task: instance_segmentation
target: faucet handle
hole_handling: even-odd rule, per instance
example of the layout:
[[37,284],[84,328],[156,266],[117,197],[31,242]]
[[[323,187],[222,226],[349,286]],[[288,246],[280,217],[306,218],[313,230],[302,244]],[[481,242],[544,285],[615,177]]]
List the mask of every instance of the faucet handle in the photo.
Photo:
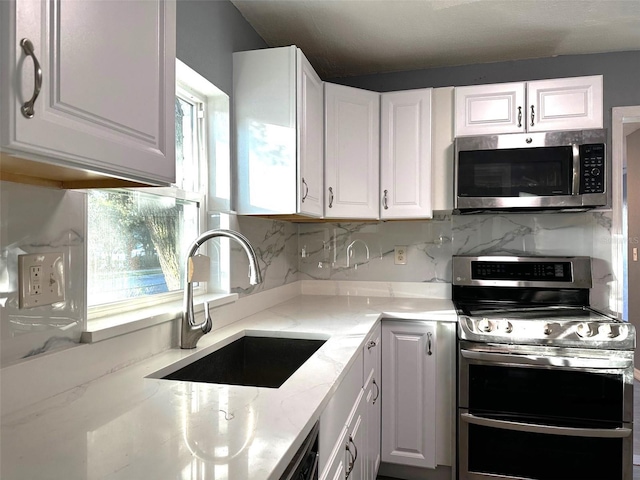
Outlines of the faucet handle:
[[204,334],[205,334],[211,331],[212,327],[212,320],[210,314],[209,308],[209,304],[208,300],[203,302],[204,307],[205,321],[202,325],[202,330]]

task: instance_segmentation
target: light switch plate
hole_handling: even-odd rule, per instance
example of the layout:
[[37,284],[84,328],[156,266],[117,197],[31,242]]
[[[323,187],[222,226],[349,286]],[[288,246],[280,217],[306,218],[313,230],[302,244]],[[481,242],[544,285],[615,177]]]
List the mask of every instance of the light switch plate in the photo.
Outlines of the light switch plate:
[[56,303],[64,301],[65,284],[64,279],[64,258],[62,253],[43,253],[39,254],[18,255],[19,285],[19,308],[32,308]]

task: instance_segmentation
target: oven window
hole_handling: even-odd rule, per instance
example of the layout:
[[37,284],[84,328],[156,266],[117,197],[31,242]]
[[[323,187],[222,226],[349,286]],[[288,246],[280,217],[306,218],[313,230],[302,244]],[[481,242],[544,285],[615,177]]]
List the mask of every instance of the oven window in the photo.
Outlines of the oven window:
[[458,195],[464,197],[508,197],[570,195],[572,187],[573,163],[573,151],[571,146],[518,149],[460,151],[458,157]]
[[623,459],[621,455],[623,438],[598,438],[565,436],[515,431],[481,426],[470,424],[468,434],[468,470],[472,472],[521,478],[534,478],[540,480],[622,480]]
[[476,414],[499,413],[501,417],[520,421],[528,419],[534,421],[540,418],[548,419],[553,418],[562,419],[565,426],[592,425],[592,421],[603,422],[603,428],[620,426],[623,420],[623,396],[624,382],[622,374],[612,374],[592,373],[583,371],[469,364],[469,411]]

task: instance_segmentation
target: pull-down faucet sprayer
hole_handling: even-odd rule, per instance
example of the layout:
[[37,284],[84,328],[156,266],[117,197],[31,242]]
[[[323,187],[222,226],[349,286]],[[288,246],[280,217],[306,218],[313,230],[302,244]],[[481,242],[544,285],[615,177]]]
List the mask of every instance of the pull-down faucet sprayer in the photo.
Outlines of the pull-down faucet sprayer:
[[237,232],[231,230],[215,229],[201,234],[190,246],[187,252],[185,270],[185,282],[183,313],[182,317],[180,345],[182,349],[188,349],[195,348],[200,337],[209,332],[212,327],[212,322],[209,311],[208,302],[204,302],[205,312],[205,319],[201,324],[196,324],[195,320],[193,300],[193,286],[190,280],[190,271],[189,260],[197,251],[202,244],[211,239],[217,237],[225,237],[236,241],[242,246],[249,260],[250,276],[250,284],[255,285],[262,282],[262,277],[258,265],[257,257],[253,248],[246,237]]

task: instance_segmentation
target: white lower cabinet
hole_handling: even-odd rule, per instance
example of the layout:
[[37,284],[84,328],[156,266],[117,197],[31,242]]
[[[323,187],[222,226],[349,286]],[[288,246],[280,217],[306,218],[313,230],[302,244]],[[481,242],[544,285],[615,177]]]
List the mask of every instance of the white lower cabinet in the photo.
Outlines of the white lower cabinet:
[[[456,324],[432,321],[384,320],[369,333],[362,350],[320,417],[319,476],[320,480],[375,480],[382,463],[385,475],[395,476],[392,467],[433,470],[440,466],[454,467],[455,360]],[[406,478],[398,471],[399,478]]]
[[[355,453],[355,449],[360,446],[356,443],[356,448],[349,441],[350,434],[354,443],[364,436],[360,430],[362,421],[363,375],[363,355],[361,351],[326,407],[320,418],[319,445],[319,478],[323,480],[346,479],[349,471],[351,457],[348,452],[347,445]],[[364,477],[357,477],[350,475],[350,479],[356,478],[360,480]],[[362,456],[356,460],[361,460]]]
[[365,443],[368,435],[365,415],[364,390],[361,390],[359,395],[352,409],[347,425],[347,439],[345,447],[345,456],[346,470],[345,479],[354,480],[363,480],[365,477],[366,465],[365,461],[366,457]]
[[319,468],[321,480],[375,480],[381,461],[381,391],[380,387],[381,337],[381,327],[379,323],[369,335],[358,357],[327,406],[320,419],[320,448]]
[[384,380],[382,393],[383,397],[382,418],[382,461],[417,467],[436,468],[436,322],[384,322],[382,332],[382,376]]
[[381,325],[379,324],[373,331],[366,340],[363,352],[364,358],[364,392],[366,436],[363,454],[365,465],[363,478],[367,480],[375,480],[381,463]]

